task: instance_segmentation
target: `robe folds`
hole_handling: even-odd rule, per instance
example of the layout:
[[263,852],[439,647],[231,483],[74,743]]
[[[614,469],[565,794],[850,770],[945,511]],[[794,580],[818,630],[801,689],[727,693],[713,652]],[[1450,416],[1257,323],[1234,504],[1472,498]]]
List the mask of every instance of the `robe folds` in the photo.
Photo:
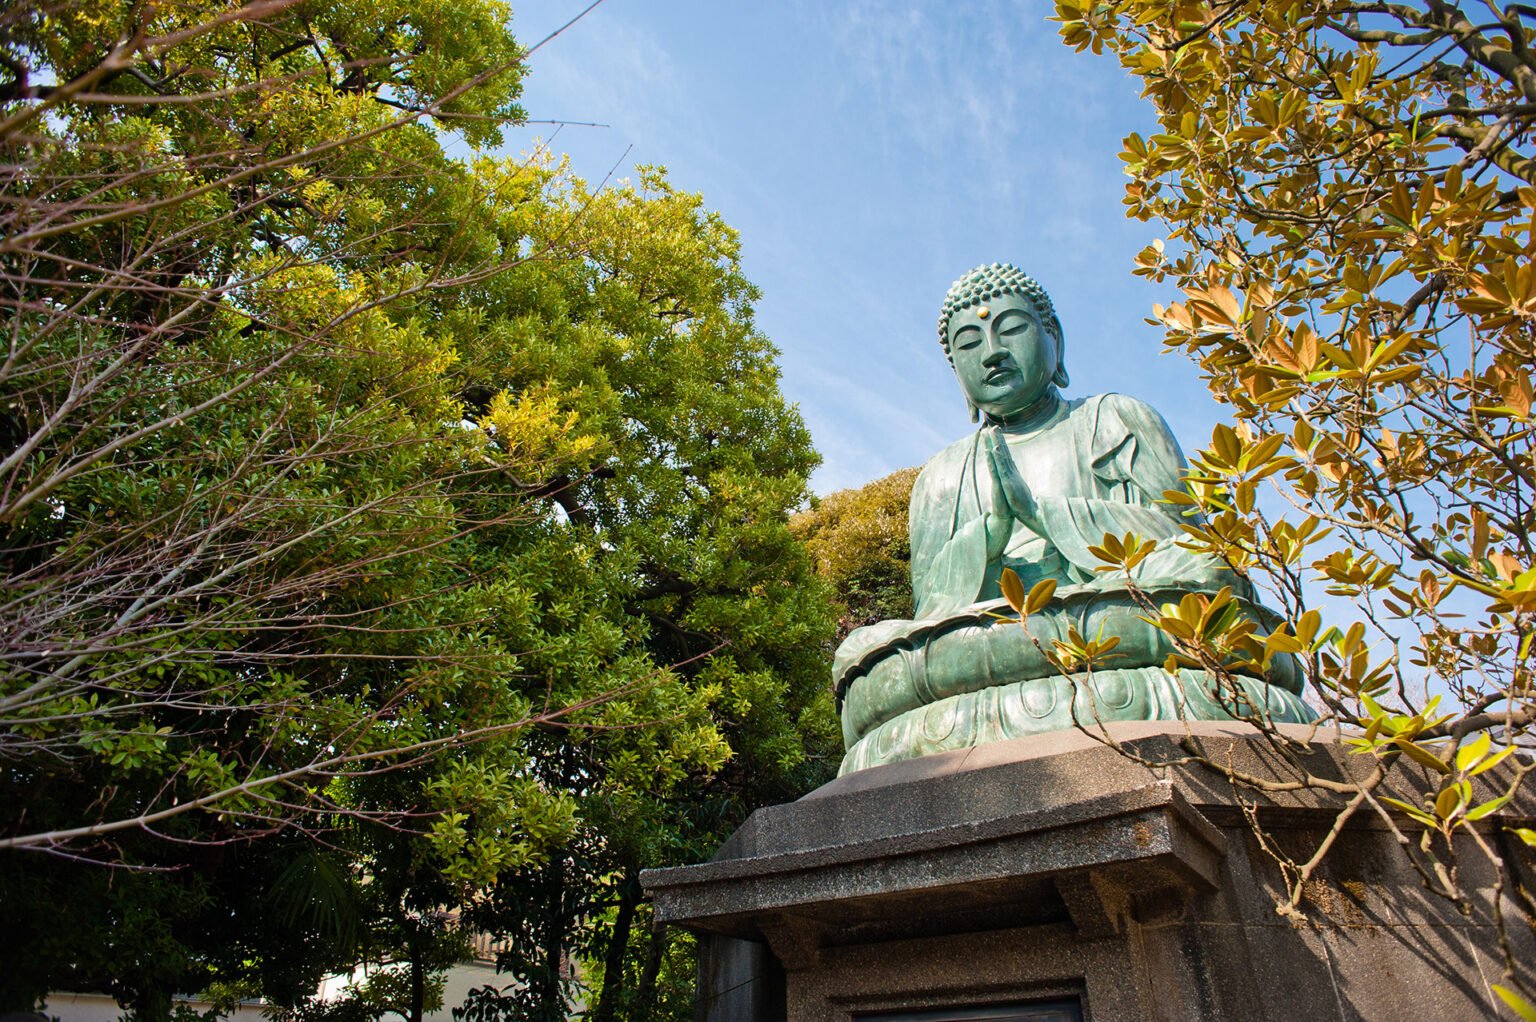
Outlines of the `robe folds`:
[[1181,508],[1162,502],[1165,491],[1182,491],[1185,461],[1164,419],[1146,403],[1116,393],[1063,403],[1046,425],[1024,433],[1003,431],[1016,464],[1036,502],[1042,535],[1019,522],[1000,560],[987,559],[984,509],[991,507],[993,481],[980,431],[944,449],[925,466],[915,483],[910,505],[911,569],[918,619],[938,618],[999,595],[1000,569],[1011,566],[1027,586],[1046,577],[1068,586],[1106,578],[1094,568],[1104,565],[1087,548],[1101,544],[1104,536],[1130,533],[1158,541],[1158,549],[1132,572],[1137,584],[1176,583],[1200,589],[1240,584],[1234,574],[1217,560],[1178,547]]
[[[982,691],[1022,684],[1056,684],[1060,674],[1039,651],[1074,628],[1090,639],[1098,633],[1120,637],[1113,666],[1146,697],[1155,684],[1130,672],[1158,673],[1172,646],[1166,635],[1144,621],[1120,571],[1095,571],[1104,563],[1088,551],[1108,534],[1157,541],[1156,549],[1130,572],[1136,587],[1157,602],[1229,587],[1249,614],[1271,624],[1275,616],[1252,603],[1249,588],[1221,560],[1179,547],[1183,507],[1163,501],[1165,491],[1182,491],[1185,462],[1165,420],[1144,401],[1107,393],[1061,404],[1028,427],[987,427],[945,448],[925,465],[914,484],[910,507],[911,571],[917,618],[882,622],[853,631],[835,653],[833,673],[849,754],[865,735],[887,744],[913,726],[898,719],[961,699],[960,711],[946,711],[946,719],[981,714]],[[994,506],[994,481],[984,436],[985,429],[1001,429],[1010,455],[1036,505],[1033,527],[1015,521],[999,556],[988,557],[986,512]],[[1008,610],[998,583],[1005,566],[1017,572],[1026,588],[1048,577],[1060,586],[1050,607],[1030,619],[1028,633],[998,618]],[[1299,671],[1289,658],[1277,658],[1267,682],[1282,689],[1270,711],[1280,719],[1308,719],[1309,714],[1292,693],[1301,690]],[[1229,718],[1235,711],[1219,709],[1220,693],[1210,708],[1190,710]],[[1271,702],[1263,680],[1248,701]],[[1174,711],[1126,705],[1125,713]],[[856,755],[860,766],[872,761],[867,748]],[[891,750],[896,759],[921,753]]]

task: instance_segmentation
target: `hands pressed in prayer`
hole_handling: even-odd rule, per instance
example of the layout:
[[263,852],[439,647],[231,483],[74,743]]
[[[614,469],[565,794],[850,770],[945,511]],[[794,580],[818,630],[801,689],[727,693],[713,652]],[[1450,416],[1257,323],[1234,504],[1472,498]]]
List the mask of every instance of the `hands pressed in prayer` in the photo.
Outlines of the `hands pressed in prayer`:
[[1008,447],[1006,438],[999,427],[992,426],[982,431],[992,476],[994,512],[1003,514],[1032,527],[1037,524],[1037,506],[1027,484],[1024,480]]

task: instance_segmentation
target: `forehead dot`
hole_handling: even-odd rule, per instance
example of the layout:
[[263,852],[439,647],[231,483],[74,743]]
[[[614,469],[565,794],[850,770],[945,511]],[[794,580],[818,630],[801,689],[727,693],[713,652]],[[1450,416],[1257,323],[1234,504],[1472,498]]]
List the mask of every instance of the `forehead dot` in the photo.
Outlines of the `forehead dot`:
[[990,316],[990,309],[984,305],[977,308],[977,318],[984,320]]

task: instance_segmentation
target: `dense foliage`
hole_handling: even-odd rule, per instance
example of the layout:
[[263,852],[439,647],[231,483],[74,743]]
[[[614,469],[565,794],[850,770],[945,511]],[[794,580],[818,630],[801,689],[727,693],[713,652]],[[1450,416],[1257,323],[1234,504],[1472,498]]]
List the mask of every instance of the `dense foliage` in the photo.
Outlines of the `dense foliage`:
[[[1497,906],[1536,919],[1536,899],[1519,877],[1536,832],[1503,833],[1476,822],[1504,806],[1531,766],[1509,750],[1528,741],[1536,714],[1530,665],[1536,610],[1536,557],[1531,364],[1536,360],[1536,162],[1536,13],[1528,5],[1453,2],[1058,0],[1056,10],[1068,45],[1116,54],[1157,111],[1159,133],[1125,140],[1128,214],[1168,225],[1168,242],[1147,247],[1137,272],[1181,287],[1184,299],[1155,311],[1171,348],[1191,356],[1235,418],[1194,461],[1193,502],[1206,521],[1189,529],[1190,542],[1218,553],[1266,587],[1288,624],[1268,637],[1242,633],[1242,623],[1192,607],[1163,609],[1162,622],[1189,659],[1218,667],[1283,651],[1301,653],[1313,698],[1379,766],[1364,784],[1337,789],[1347,807],[1330,836],[1306,858],[1281,858],[1291,896],[1283,911],[1301,913],[1308,882],[1350,816],[1363,812],[1397,833],[1429,889],[1471,911],[1475,894],[1458,884],[1457,849],[1486,858],[1500,879]],[[1372,797],[1399,756],[1429,770],[1418,804]],[[1499,996],[1529,1019],[1536,992],[1507,955]],[[1339,599],[1318,604],[1316,582]]]
[[906,468],[854,489],[844,489],[814,501],[811,508],[792,517],[791,528],[812,556],[817,574],[830,585],[843,606],[837,638],[839,643],[852,629],[888,619],[910,619],[914,614],[909,562],[908,504],[918,468]]
[[[0,1007],[26,1008],[50,989],[109,989],[143,1018],[164,1017],[174,992],[259,993],[311,1016],[328,1009],[304,1001],[322,974],[368,960],[402,962],[400,989],[349,1002],[346,1010],[420,1017],[436,970],[464,951],[463,919],[510,926],[489,908],[531,874],[581,873],[582,896],[554,915],[541,963],[614,945],[598,996],[615,1003],[646,969],[633,872],[718,841],[755,803],[814,781],[833,730],[818,652],[833,624],[827,599],[786,525],[815,460],[804,425],[779,394],[773,347],[756,331],[734,231],[654,168],[619,186],[593,190],[545,154],[495,159],[525,66],[502,3],[261,1],[152,5],[83,0],[0,10],[0,294],[8,343],[0,371],[0,806]],[[503,1017],[545,1017],[563,1005],[542,986],[537,1004],[504,1006]]]

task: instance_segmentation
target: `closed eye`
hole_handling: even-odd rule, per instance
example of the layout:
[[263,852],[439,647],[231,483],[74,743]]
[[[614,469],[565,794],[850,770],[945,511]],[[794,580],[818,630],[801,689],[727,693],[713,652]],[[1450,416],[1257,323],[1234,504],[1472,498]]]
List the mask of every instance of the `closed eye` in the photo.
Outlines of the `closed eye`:
[[968,350],[973,348],[981,343],[982,333],[980,329],[975,327],[968,327],[957,332],[954,342],[956,348]]
[[1010,337],[1018,336],[1028,331],[1032,324],[1029,317],[1022,312],[1010,310],[999,317],[998,332],[1001,336]]

